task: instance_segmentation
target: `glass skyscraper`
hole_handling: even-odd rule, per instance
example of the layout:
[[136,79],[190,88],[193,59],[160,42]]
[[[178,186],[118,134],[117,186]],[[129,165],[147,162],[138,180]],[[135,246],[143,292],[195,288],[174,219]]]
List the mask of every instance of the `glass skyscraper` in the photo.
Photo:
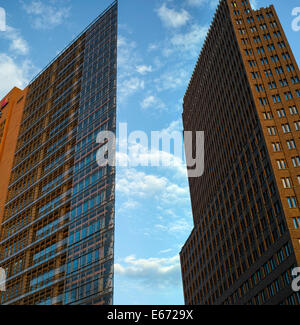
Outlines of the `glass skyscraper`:
[[114,224],[115,176],[115,168],[109,165],[102,167],[96,163],[96,153],[103,144],[96,143],[97,134],[102,131],[116,132],[116,86],[117,64],[117,0],[107,9],[34,79],[23,92],[15,87],[1,102],[0,131],[0,223],[0,265],[6,272],[6,291],[0,294],[0,303],[4,305],[100,305],[113,303]]

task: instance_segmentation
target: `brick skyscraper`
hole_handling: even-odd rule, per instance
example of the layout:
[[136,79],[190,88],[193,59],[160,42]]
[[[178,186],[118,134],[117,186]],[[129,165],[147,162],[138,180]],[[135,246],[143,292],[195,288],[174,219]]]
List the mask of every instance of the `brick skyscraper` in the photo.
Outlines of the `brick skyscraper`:
[[73,42],[32,81],[24,91],[15,88],[1,101],[0,133],[0,265],[7,272],[6,292],[0,293],[0,304],[34,305],[67,304],[73,305],[102,304],[112,304],[113,300],[114,213],[115,167],[99,167],[96,161],[96,154],[101,144],[96,143],[97,134],[102,130],[116,131],[116,82],[117,60],[117,0],[105,11]]
[[183,122],[185,131],[205,131],[205,171],[202,177],[189,179],[194,222],[194,229],[180,253],[185,300],[186,304],[247,304],[251,305],[272,304],[300,304],[300,294],[292,291],[291,285],[293,268],[300,265],[300,111],[300,96],[299,69],[273,6],[254,11],[247,0],[222,0],[218,7],[184,99]]

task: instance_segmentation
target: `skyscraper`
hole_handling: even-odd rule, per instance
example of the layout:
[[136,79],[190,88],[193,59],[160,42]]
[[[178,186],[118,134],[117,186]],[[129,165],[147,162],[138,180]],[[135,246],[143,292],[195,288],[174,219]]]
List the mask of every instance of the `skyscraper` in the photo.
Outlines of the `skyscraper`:
[[116,133],[117,1],[108,8],[38,75],[30,83],[23,92],[15,87],[1,102],[0,132],[0,232],[0,265],[6,272],[6,291],[0,294],[0,304],[34,305],[65,304],[73,305],[104,304],[112,304],[113,298],[114,220],[115,168],[110,166],[100,167],[96,161],[96,153],[103,144],[96,143],[97,134],[104,129]]
[[300,195],[300,96],[299,69],[275,10],[273,6],[253,11],[248,0],[221,0],[215,15],[184,99],[183,117],[184,131],[205,131],[205,171],[202,177],[189,179],[194,225],[194,229],[180,253],[185,300],[186,304],[246,304],[250,305],[273,304],[300,304],[300,294],[292,290],[292,270],[300,264],[300,213],[299,209]]

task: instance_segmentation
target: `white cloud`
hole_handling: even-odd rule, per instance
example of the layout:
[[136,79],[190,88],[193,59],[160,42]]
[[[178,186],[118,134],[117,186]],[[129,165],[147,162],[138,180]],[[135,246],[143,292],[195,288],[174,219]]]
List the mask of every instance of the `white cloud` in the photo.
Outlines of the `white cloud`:
[[203,6],[208,4],[209,5],[211,9],[215,9],[219,3],[221,1],[217,0],[187,0],[187,4],[191,6],[195,6],[198,7]]
[[187,3],[192,6],[201,6],[207,3],[207,0],[187,0]]
[[119,88],[120,97],[122,100],[127,97],[131,95],[140,90],[142,90],[145,88],[145,84],[144,80],[140,79],[141,78],[131,76],[129,79],[124,79],[118,84],[120,85]]
[[189,53],[189,55],[195,56],[199,55],[201,49],[200,47],[206,36],[208,31],[208,27],[206,26],[201,26],[194,24],[191,28],[187,33],[178,33],[173,36],[170,41],[170,42],[173,47],[174,48],[170,50],[172,51],[184,51],[188,53]]
[[143,172],[140,172],[133,168],[129,168],[119,173],[118,180],[116,184],[116,189],[119,193],[128,198],[132,198],[136,197],[143,198],[150,198],[158,201],[165,204],[170,204],[171,201],[174,204],[180,204],[185,203],[189,201],[189,188],[186,186],[182,187],[172,182],[168,178],[151,174],[147,174]]
[[160,109],[158,110],[166,109],[166,105],[162,102],[162,100],[152,95],[148,96],[141,102],[141,107],[144,109],[150,108],[155,109]]
[[3,37],[4,37],[11,42],[9,48],[9,50],[13,52],[15,54],[25,55],[28,54],[29,50],[29,47],[26,41],[23,39],[18,30],[12,27],[8,26],[7,26],[6,31],[7,32],[3,33]]
[[171,9],[167,8],[166,4],[163,4],[157,11],[159,17],[164,24],[168,27],[176,28],[180,27],[184,25],[189,21],[190,17],[189,13],[185,10],[183,9],[179,11],[174,10],[176,9]]
[[166,232],[170,234],[177,235],[183,235],[189,233],[192,229],[192,225],[185,219],[182,218],[178,220],[173,220],[165,225],[163,224],[159,224],[155,225],[155,228],[162,231]]
[[250,0],[250,3],[253,9],[256,10],[258,9],[258,0]]
[[[200,54],[201,48],[208,32],[209,27],[205,25],[199,25],[194,23],[189,25],[184,32],[173,32],[162,42],[156,44],[150,47],[148,47],[148,51],[155,50],[160,50],[163,57],[168,58],[168,68],[172,67],[173,72],[178,74],[178,67],[190,75],[194,67],[194,59]],[[187,62],[193,61],[191,68],[189,63],[187,66]],[[173,64],[169,63],[172,59]],[[189,72],[187,68],[192,69]]]
[[69,17],[70,13],[70,7],[63,7],[55,6],[54,3],[46,5],[42,1],[34,0],[29,3],[25,3],[24,1],[21,1],[23,8],[26,12],[28,14],[32,17],[33,23],[33,27],[37,29],[49,29],[54,28],[64,23],[67,18]]
[[118,213],[122,213],[127,212],[130,210],[133,210],[137,208],[138,206],[139,208],[139,202],[138,202],[133,199],[130,199],[121,204],[120,208],[119,209]]
[[147,197],[157,195],[157,193],[162,191],[167,186],[168,182],[167,178],[163,177],[159,177],[155,175],[148,175],[143,172],[139,172],[134,169],[126,169],[124,173],[120,177],[116,185],[116,189],[121,193],[127,195],[136,195],[140,197]]
[[121,35],[118,40],[118,70],[119,68],[118,77],[118,94],[119,106],[125,102],[128,97],[145,88],[145,82],[138,71],[137,67],[142,67],[141,60],[137,53],[137,47],[136,43]]
[[171,134],[173,131],[177,131],[182,132],[183,128],[182,121],[180,118],[180,120],[172,121],[167,128],[163,129],[162,132],[167,134]]
[[158,49],[159,49],[159,45],[154,43],[151,43],[148,47],[148,51],[154,51]]
[[24,88],[27,84],[31,75],[32,77],[33,67],[30,61],[26,60],[19,64],[16,63],[13,58],[4,53],[0,53],[0,98],[4,97],[10,90],[14,87]]
[[137,72],[140,74],[144,75],[150,72],[152,72],[152,66],[150,65],[151,66],[144,65],[140,65],[136,67]]
[[137,46],[136,43],[121,35],[118,38],[118,67],[124,70],[129,72],[131,70],[136,70],[136,65],[138,64],[134,64],[140,60],[137,58],[136,49]]
[[171,249],[167,249],[159,251],[159,254],[166,254],[171,252],[173,250]]
[[181,285],[180,263],[179,256],[176,256],[168,258],[156,258],[138,259],[134,256],[129,256],[124,259],[124,264],[115,264],[115,272],[120,275],[125,276],[139,282],[141,282],[146,286],[152,288],[163,288],[176,287]]
[[179,68],[171,70],[163,73],[157,78],[154,80],[154,84],[157,90],[158,91],[173,90],[177,88],[188,84],[188,83],[190,76],[187,70],[182,68],[177,67]]
[[[124,139],[118,139],[117,165],[122,166],[136,167],[137,166],[159,167],[165,171],[170,172],[174,178],[187,180],[187,171],[184,154],[182,130],[183,128],[181,120],[177,120],[170,123],[168,127],[159,131],[161,136],[168,140],[174,140],[173,152],[171,141],[169,150],[163,151],[167,149],[160,150],[160,147],[155,148],[155,143],[151,143],[151,148],[149,148],[149,143],[137,143],[134,139],[128,141]],[[180,143],[181,149],[176,146]],[[148,102],[152,102],[151,98]],[[152,137],[149,134],[149,139]]]

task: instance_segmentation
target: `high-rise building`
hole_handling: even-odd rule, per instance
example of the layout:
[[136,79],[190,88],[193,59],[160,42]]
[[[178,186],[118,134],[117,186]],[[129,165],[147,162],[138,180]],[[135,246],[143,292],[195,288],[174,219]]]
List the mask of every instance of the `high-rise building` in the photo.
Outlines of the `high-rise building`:
[[6,291],[0,294],[0,303],[4,305],[97,305],[113,303],[114,218],[115,168],[109,165],[102,167],[96,163],[96,153],[103,144],[96,143],[97,134],[104,129],[116,133],[117,18],[117,0],[107,9],[38,75],[30,83],[23,92],[15,87],[1,102],[0,131],[0,267],[6,271]]
[[180,253],[185,302],[189,304],[246,304],[250,305],[273,304],[300,304],[300,294],[292,290],[292,270],[300,264],[300,96],[299,69],[275,10],[273,6],[252,10],[248,0],[221,0],[206,39],[184,99],[183,117],[184,131],[205,131],[205,171],[202,177],[189,179],[194,225],[194,229]]

